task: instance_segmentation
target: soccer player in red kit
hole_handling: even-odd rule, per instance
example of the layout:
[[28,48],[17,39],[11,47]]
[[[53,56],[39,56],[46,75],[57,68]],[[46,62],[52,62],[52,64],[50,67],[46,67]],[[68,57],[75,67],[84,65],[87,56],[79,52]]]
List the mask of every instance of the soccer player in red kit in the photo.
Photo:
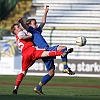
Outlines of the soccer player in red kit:
[[[58,51],[45,51],[44,49],[36,47],[32,41],[31,38],[32,40],[32,36],[28,36],[23,30],[22,32],[22,28],[17,24],[14,24],[11,28],[12,33],[16,35],[16,42],[18,46],[18,47],[22,52],[22,69],[21,73],[17,76],[14,90],[13,89],[13,94],[17,94],[18,88],[23,78],[26,74],[28,70],[28,68],[32,66],[36,60],[43,58],[41,57],[45,57],[49,56],[51,57],[60,56],[66,56],[67,54],[67,52],[63,52],[65,53]],[[42,91],[38,91],[41,92],[42,95]]]

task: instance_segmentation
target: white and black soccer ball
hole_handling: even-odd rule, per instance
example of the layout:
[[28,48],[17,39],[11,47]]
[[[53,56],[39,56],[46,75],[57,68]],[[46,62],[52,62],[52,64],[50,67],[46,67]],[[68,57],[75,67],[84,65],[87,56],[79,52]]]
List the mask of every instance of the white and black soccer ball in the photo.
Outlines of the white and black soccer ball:
[[82,36],[80,36],[76,38],[76,43],[78,46],[82,46],[86,45],[87,39],[86,41],[86,37]]

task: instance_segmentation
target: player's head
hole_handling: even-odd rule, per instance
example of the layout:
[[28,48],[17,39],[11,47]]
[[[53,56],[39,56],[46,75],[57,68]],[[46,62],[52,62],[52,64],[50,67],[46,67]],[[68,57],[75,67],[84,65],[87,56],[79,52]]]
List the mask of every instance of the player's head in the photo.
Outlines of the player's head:
[[27,25],[30,26],[31,26],[35,29],[38,27],[36,19],[28,19],[26,22]]
[[17,34],[21,31],[22,31],[22,27],[18,24],[13,24],[11,27],[11,32],[16,35]]

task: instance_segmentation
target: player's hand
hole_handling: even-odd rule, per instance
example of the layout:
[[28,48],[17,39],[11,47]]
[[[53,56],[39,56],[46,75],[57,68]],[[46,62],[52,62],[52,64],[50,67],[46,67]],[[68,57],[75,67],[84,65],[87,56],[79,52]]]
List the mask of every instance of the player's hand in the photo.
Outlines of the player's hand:
[[46,4],[46,8],[49,8],[48,4],[47,6]]
[[18,21],[20,23],[24,20],[21,18],[19,18]]
[[49,6],[47,5],[46,4],[45,12],[48,12],[49,10]]

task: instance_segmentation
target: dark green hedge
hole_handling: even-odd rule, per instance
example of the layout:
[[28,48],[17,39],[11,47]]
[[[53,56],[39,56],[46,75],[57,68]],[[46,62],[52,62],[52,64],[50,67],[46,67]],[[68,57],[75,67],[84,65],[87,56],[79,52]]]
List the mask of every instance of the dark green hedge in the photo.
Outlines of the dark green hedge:
[[16,4],[19,0],[0,0],[0,19],[1,21],[4,17],[5,19],[5,17]]

